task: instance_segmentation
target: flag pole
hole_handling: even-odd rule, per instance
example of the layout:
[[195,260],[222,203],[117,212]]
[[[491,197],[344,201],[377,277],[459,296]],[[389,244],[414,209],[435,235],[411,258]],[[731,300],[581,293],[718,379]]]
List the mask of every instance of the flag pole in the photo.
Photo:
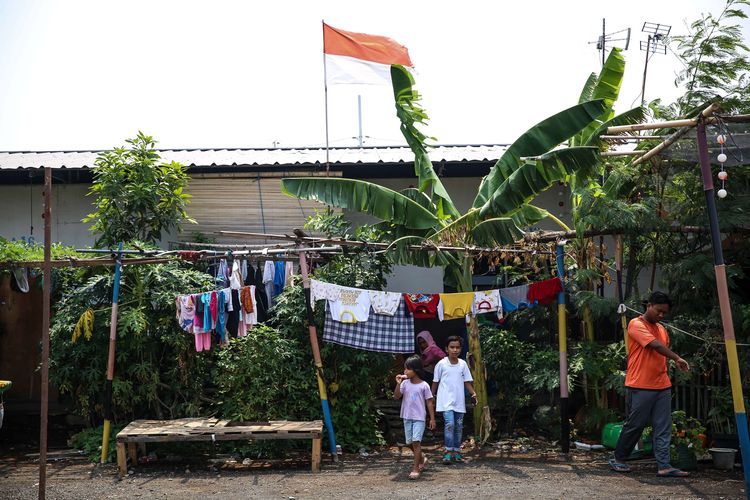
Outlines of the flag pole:
[[323,56],[324,78],[324,90],[325,112],[325,143],[326,165],[326,176],[330,175],[329,145],[329,129],[328,104],[327,71],[325,53],[325,23],[323,19],[322,23],[323,31],[323,39],[324,47]]

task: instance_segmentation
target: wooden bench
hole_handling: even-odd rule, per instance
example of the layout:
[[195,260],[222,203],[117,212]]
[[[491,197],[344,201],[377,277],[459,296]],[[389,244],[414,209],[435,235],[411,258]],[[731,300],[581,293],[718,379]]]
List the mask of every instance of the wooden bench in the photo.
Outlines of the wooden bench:
[[172,420],[135,420],[116,435],[117,449],[117,459],[120,478],[127,474],[127,459],[129,458],[133,464],[137,463],[139,446],[144,454],[146,443],[161,442],[219,441],[285,439],[312,439],[312,472],[319,472],[320,468],[323,425],[322,421],[300,422],[284,421],[258,422],[235,422],[213,418],[185,418]]

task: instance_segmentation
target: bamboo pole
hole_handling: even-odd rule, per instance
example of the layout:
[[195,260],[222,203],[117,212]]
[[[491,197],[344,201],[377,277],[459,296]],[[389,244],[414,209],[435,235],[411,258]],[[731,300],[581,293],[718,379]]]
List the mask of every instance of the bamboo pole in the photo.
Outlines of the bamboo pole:
[[640,150],[635,150],[633,151],[611,151],[601,152],[599,156],[606,157],[611,157],[632,156],[640,156],[646,154],[646,151]]
[[642,135],[644,136],[636,135],[600,135],[599,139],[605,140],[620,141],[634,141],[657,140],[664,140],[670,136],[656,135]]
[[[76,267],[85,267],[112,266],[116,264],[116,259],[78,259],[73,258],[65,260],[54,260],[50,261],[51,268]],[[166,263],[175,261],[175,258],[145,258],[143,259],[121,259],[122,266]],[[18,267],[43,268],[46,263],[43,261],[8,261],[4,262],[0,262],[0,269],[5,269]]]
[[[699,118],[692,118],[690,119],[685,119],[648,123],[637,124],[609,127],[606,133],[611,135],[630,132],[668,128],[687,127],[692,127],[697,125]],[[699,117],[705,118],[705,123],[713,123],[717,118],[709,118],[711,114],[715,113],[719,109],[719,105],[715,103],[710,105],[702,111]],[[726,118],[722,117],[722,120],[726,121]]]
[[112,388],[114,372],[117,328],[119,293],[120,279],[122,264],[121,266],[122,250],[123,245],[121,241],[118,246],[118,252],[115,259],[116,259],[113,287],[113,292],[108,359],[105,390],[104,412],[105,416],[103,427],[103,431],[101,453],[101,463],[106,463],[109,450],[109,442],[111,422],[113,420],[112,399]]
[[[370,242],[365,242],[352,240],[328,238],[300,237],[296,236],[260,233],[248,232],[224,231],[220,231],[216,234],[245,238],[261,238],[290,240],[308,243],[329,244],[335,244],[345,246],[379,249],[386,249],[391,245],[390,243]],[[469,247],[434,245],[409,245],[408,249],[412,250],[433,251],[449,251],[475,253],[496,253],[500,252],[513,253],[528,253],[531,249],[507,248]],[[545,253],[537,251],[538,255]]]
[[311,301],[309,274],[305,252],[299,252],[300,270],[302,277],[304,291],[309,337],[313,354],[316,375],[324,420],[328,433],[330,449],[334,462],[338,461],[337,449],[335,435],[329,406],[327,396],[327,389],[323,374],[323,366],[319,348]]
[[560,242],[556,248],[556,255],[557,273],[563,286],[563,290],[558,294],[558,332],[559,354],[560,386],[561,444],[562,453],[568,453],[570,449],[570,436],[569,413],[568,403],[569,399],[568,376],[567,349],[567,324],[566,307],[564,285],[565,270],[564,265],[564,242]]
[[728,289],[725,265],[714,194],[714,188],[705,129],[705,120],[701,120],[697,126],[697,138],[703,184],[711,233],[717,289],[723,327],[735,416],[743,463],[746,496],[750,499],[750,437],[748,433],[748,424],[743,395],[742,382],[737,353],[731,306]]
[[43,278],[43,306],[41,379],[40,439],[39,472],[39,482],[38,499],[44,500],[46,496],[46,473],[48,433],[49,385],[49,364],[50,342],[49,334],[51,313],[51,232],[51,205],[52,175],[50,166],[44,169],[44,209],[43,213],[44,223],[44,255]]
[[620,315],[621,327],[623,331],[623,335],[626,353],[629,351],[628,342],[626,311],[624,304],[622,266],[622,261],[624,252],[622,235],[615,235],[615,264],[616,272],[617,294],[619,304],[618,307],[618,312]]

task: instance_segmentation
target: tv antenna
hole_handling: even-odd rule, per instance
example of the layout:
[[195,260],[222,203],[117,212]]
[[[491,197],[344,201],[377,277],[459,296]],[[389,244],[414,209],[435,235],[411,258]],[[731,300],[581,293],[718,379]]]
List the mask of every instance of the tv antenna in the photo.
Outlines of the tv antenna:
[[667,46],[665,41],[671,30],[671,26],[659,23],[643,22],[642,32],[649,34],[645,45],[644,41],[640,41],[640,49],[646,52],[646,57],[642,84],[641,105],[645,105],[645,91],[648,63],[653,54],[657,53],[666,55],[667,51]]
[[[607,47],[614,46],[616,45],[612,42],[620,42],[624,41],[624,45],[623,50],[628,50],[631,32],[630,28],[623,29],[609,34],[606,33],[606,19],[602,18],[602,33],[596,42],[589,42],[589,44],[596,44],[597,50],[601,51],[602,67],[605,63]],[[618,35],[620,36],[617,38],[613,38]]]

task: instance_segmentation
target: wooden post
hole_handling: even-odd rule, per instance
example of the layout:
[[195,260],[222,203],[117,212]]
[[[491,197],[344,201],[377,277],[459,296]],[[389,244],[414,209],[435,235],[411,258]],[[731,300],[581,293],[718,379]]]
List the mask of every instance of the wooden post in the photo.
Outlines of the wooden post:
[[620,315],[621,326],[623,331],[623,335],[626,353],[628,353],[628,341],[626,311],[624,304],[623,285],[622,275],[623,243],[622,235],[615,235],[615,252],[616,274],[618,305],[618,312]]
[[311,468],[312,472],[320,472],[321,460],[322,437],[318,433],[317,437],[314,437],[312,441],[312,449]]
[[128,453],[128,457],[132,464],[137,464],[138,459],[138,455],[137,444],[135,443],[128,443],[127,449]]
[[43,305],[41,383],[40,437],[39,470],[39,482],[38,499],[44,500],[46,495],[46,472],[48,433],[47,435],[49,399],[48,385],[50,344],[49,335],[51,308],[51,206],[52,175],[50,166],[44,168],[44,207],[43,211],[44,225],[44,256],[43,279]]
[[[107,372],[107,376],[105,388],[105,399],[104,403],[105,419],[103,425],[103,432],[101,452],[101,463],[105,463],[108,457],[111,422],[113,420],[112,399],[112,387],[114,372],[117,328],[120,275],[122,266],[122,254],[123,244],[121,241],[118,246],[118,252],[115,259],[115,269],[113,287],[113,295],[109,344]],[[120,451],[118,443],[118,462]]]
[[708,151],[704,118],[700,117],[697,127],[697,139],[702,177],[711,233],[718,299],[720,307],[733,401],[736,422],[743,463],[746,496],[750,499],[750,437],[748,433],[748,424],[743,395],[742,382],[737,353],[731,306],[729,296],[723,252],[714,195],[714,188]]
[[324,420],[328,433],[330,449],[334,462],[338,462],[338,458],[335,435],[329,406],[327,398],[327,390],[325,382],[323,378],[323,367],[318,343],[316,327],[314,321],[313,313],[311,305],[310,286],[306,256],[304,252],[299,252],[300,265],[303,282],[305,300],[308,323],[308,331],[315,364],[315,369]]
[[125,443],[117,442],[116,446],[117,456],[118,472],[120,478],[124,477],[127,473],[127,468]]

